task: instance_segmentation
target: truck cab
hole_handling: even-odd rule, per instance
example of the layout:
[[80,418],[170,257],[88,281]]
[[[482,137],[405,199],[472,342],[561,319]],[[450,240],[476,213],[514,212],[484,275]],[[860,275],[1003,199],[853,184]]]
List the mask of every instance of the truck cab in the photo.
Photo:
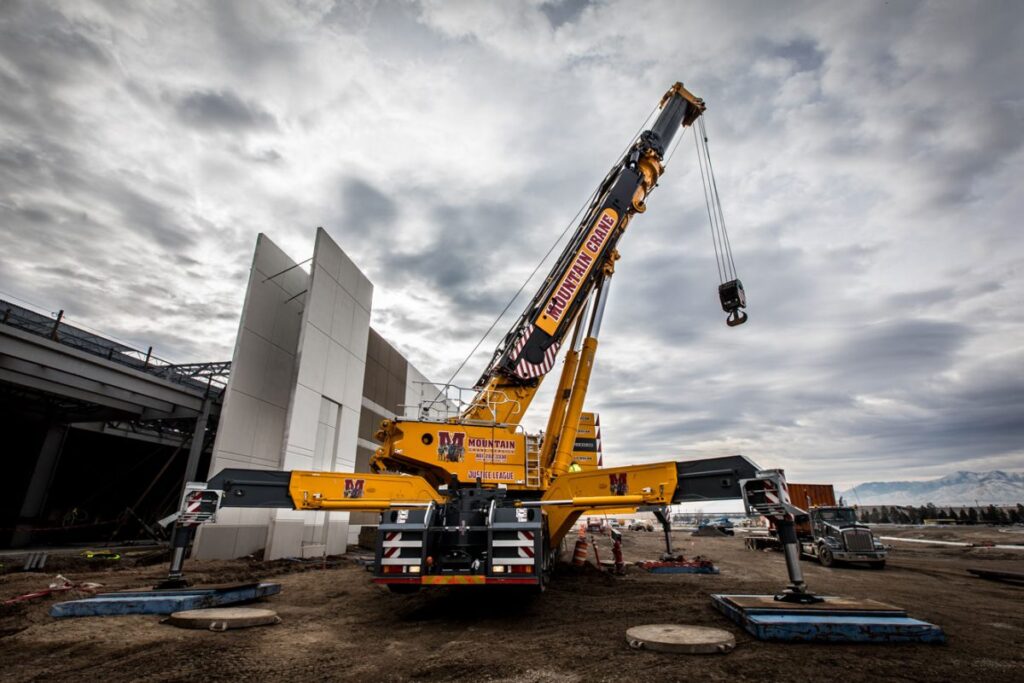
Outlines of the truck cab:
[[873,535],[872,531],[865,525],[857,521],[856,511],[852,508],[839,506],[810,507],[804,532],[800,534],[801,548],[804,554],[816,557],[823,566],[831,566],[837,561],[860,563],[865,563],[874,568],[880,569],[885,566],[887,552],[882,544]]

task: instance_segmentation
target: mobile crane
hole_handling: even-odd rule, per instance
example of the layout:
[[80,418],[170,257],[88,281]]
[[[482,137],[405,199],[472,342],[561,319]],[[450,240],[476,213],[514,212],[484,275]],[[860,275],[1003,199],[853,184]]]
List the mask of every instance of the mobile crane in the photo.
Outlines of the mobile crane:
[[[384,420],[374,436],[381,444],[371,459],[368,473],[226,469],[203,484],[188,485],[172,541],[171,584],[182,581],[182,566],[195,526],[211,519],[220,507],[270,507],[309,510],[368,510],[380,512],[372,580],[399,592],[431,585],[479,584],[546,585],[562,540],[584,511],[662,507],[678,502],[741,498],[740,481],[753,478],[759,469],[742,455],[683,462],[671,461],[602,469],[573,467],[581,421],[594,423],[592,414],[583,411],[620,240],[631,220],[647,209],[647,200],[662,174],[667,150],[680,129],[693,125],[705,111],[705,103],[677,82],[664,94],[655,123],[639,135],[599,185],[577,227],[537,292],[498,346],[474,388],[475,394],[455,414],[438,416],[433,408],[450,406],[446,393],[425,404],[415,417]],[[566,339],[565,359],[545,432],[526,434],[520,423]],[[730,326],[744,323],[746,300],[741,282],[735,278],[719,285],[719,297]]]

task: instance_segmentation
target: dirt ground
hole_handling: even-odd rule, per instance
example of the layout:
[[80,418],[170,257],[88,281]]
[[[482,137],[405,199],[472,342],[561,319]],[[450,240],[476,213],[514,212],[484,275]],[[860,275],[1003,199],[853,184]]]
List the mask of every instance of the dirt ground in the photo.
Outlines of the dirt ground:
[[[807,681],[840,677],[845,681],[1023,681],[1024,670],[1024,588],[981,580],[964,572],[968,566],[1024,572],[1024,551],[896,544],[887,569],[823,568],[811,562],[802,563],[811,589],[827,594],[876,599],[906,608],[912,616],[942,625],[950,641],[945,645],[831,645],[763,643],[752,638],[711,608],[710,593],[770,593],[782,587],[786,575],[781,554],[744,550],[742,538],[696,538],[676,532],[677,550],[714,559],[721,575],[650,575],[633,567],[624,578],[561,567],[549,590],[540,596],[470,587],[396,596],[372,584],[362,566],[342,558],[323,570],[318,563],[188,562],[193,581],[220,582],[273,578],[283,584],[282,593],[265,601],[283,618],[281,625],[221,633],[185,630],[162,624],[159,616],[135,616],[54,620],[47,609],[62,596],[0,609],[0,679],[5,681],[128,680],[344,680],[363,681],[446,680],[571,682],[594,681]],[[627,627],[648,623],[687,623],[728,629],[736,635],[737,647],[731,654],[704,656],[669,655],[629,650],[624,635]],[[162,565],[132,568],[124,560],[117,567],[59,563],[45,573],[9,573],[0,577],[0,600],[45,587],[57,570],[75,581],[98,581],[113,589],[144,587],[161,578]],[[625,532],[626,560],[654,559],[660,551],[660,534]],[[935,535],[946,540],[967,540],[956,530],[885,530],[880,535]],[[1022,543],[1024,534],[986,533],[999,543]]]

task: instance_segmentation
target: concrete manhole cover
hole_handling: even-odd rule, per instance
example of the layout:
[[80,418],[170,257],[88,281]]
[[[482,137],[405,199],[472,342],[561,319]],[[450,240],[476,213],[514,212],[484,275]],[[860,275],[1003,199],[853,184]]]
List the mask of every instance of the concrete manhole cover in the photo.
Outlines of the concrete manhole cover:
[[735,648],[735,639],[732,633],[721,629],[697,626],[669,624],[654,624],[633,627],[627,630],[626,638],[630,648],[673,653],[700,654],[728,653]]
[[258,608],[229,607],[192,610],[177,612],[170,615],[167,622],[178,627],[219,631],[280,623],[280,619],[274,610]]

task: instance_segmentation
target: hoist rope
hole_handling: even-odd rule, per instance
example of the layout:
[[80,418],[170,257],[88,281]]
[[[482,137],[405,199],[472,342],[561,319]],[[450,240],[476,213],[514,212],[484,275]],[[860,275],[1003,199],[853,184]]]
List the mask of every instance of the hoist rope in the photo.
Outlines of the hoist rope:
[[715,254],[720,284],[737,278],[736,269],[718,190],[708,147],[708,141],[703,116],[696,121],[698,128],[694,134],[700,172]]
[[[511,307],[529,283],[541,268],[572,227],[576,225],[582,213],[592,205],[600,188],[604,183],[595,189],[551,245],[545,254],[536,266],[468,354],[462,361],[446,383],[442,387],[451,386],[457,376]],[[660,108],[660,104],[654,107],[634,134],[621,153],[617,156],[612,168],[616,168],[636,141],[656,111]],[[442,394],[443,389],[434,400],[436,401]]]
[[736,270],[730,241],[724,218],[724,214],[710,155],[704,119],[702,115],[699,120],[702,138],[704,139],[704,148],[710,177],[712,185],[714,191],[715,201],[720,220],[721,234],[724,239],[726,247],[726,251],[732,272],[733,279],[736,279]]
[[717,237],[716,222],[712,215],[710,198],[708,194],[708,184],[706,181],[703,160],[699,138],[701,138],[700,134],[695,134],[694,137],[702,183],[702,188],[704,195],[715,255],[716,266],[719,276],[719,280],[720,284],[725,282],[726,280],[723,270],[722,258],[720,257]]

